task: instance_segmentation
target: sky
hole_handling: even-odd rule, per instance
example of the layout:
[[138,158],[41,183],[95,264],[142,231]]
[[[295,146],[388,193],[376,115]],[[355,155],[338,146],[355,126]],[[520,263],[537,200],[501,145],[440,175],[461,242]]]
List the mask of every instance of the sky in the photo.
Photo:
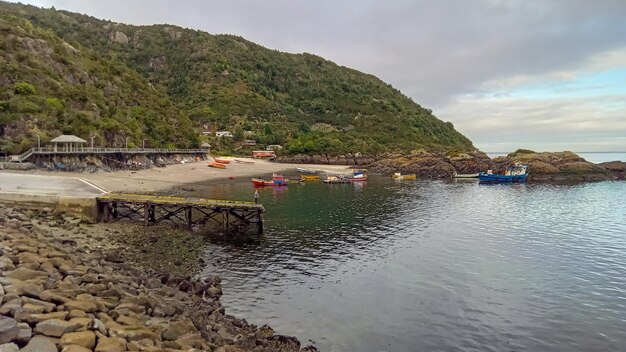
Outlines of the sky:
[[393,85],[421,105],[431,109],[441,120],[450,121],[480,149],[489,152],[504,152],[522,148],[544,151],[570,150],[579,152],[610,151],[626,152],[626,0],[620,0],[411,0],[301,0],[112,0],[102,1],[70,0],[21,0],[34,5],[68,10],[118,22],[137,24],[167,23],[214,33],[235,34],[270,48],[293,53],[308,52],[376,76]]

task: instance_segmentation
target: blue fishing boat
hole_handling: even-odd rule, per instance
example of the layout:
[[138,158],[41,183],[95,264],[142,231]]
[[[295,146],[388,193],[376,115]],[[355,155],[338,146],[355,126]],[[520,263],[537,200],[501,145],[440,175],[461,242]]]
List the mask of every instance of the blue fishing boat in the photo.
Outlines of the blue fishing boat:
[[507,168],[504,174],[500,174],[492,173],[490,169],[487,173],[483,172],[479,173],[479,180],[482,182],[505,183],[516,182],[524,182],[528,176],[528,165],[520,163],[515,163],[515,164]]

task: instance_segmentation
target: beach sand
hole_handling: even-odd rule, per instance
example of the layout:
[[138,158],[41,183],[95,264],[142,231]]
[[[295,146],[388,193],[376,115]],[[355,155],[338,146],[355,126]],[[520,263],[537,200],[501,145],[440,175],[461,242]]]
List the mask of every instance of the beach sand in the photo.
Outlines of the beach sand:
[[109,192],[140,193],[171,193],[185,185],[209,185],[228,181],[231,178],[239,179],[256,177],[271,178],[272,173],[283,173],[286,177],[297,178],[299,174],[295,167],[311,169],[333,174],[349,172],[349,167],[345,165],[313,165],[278,163],[256,159],[236,158],[240,160],[253,161],[254,164],[235,163],[234,159],[225,169],[212,168],[207,166],[207,161],[203,161],[181,164],[169,165],[162,168],[157,167],[143,170],[120,170],[112,172],[85,173],[37,170],[19,171],[21,173],[75,177],[88,181]]

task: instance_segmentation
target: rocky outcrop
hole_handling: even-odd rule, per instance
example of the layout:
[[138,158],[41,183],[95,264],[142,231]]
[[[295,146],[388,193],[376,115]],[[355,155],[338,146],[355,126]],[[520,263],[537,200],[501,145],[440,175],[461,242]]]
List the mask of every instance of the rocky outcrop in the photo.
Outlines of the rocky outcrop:
[[387,175],[395,172],[408,173],[414,173],[421,177],[436,178],[449,178],[456,172],[462,174],[473,173],[490,170],[496,173],[503,173],[507,167],[518,161],[530,165],[529,181],[577,181],[597,181],[617,179],[623,179],[626,168],[626,163],[617,161],[608,163],[594,164],[587,161],[576,154],[568,151],[551,153],[551,152],[540,153],[520,151],[501,157],[490,159],[485,153],[478,151],[466,153],[439,153],[422,151],[424,152],[411,155],[390,157],[378,160],[366,166],[371,172]]
[[350,154],[335,156],[316,154],[313,155],[303,154],[283,155],[276,157],[275,162],[286,163],[311,164],[345,165],[349,165],[360,166],[367,165],[379,160],[389,157],[389,155],[385,155],[377,157],[368,156],[364,156],[359,153]]
[[129,40],[128,36],[124,33],[120,31],[114,31],[109,33],[109,39],[114,42],[116,43],[123,44],[128,44]]
[[[70,222],[51,215],[49,221],[0,204],[0,325],[0,351],[73,351],[291,351],[317,351],[314,347],[301,348],[297,339],[275,334],[268,326],[258,327],[226,314],[220,303],[221,290],[219,277],[211,277],[201,282],[165,275],[161,277],[152,276],[130,264],[109,261],[104,253],[96,248],[83,248],[71,239],[75,232]],[[62,228],[68,224],[68,229],[59,235],[50,228]]]

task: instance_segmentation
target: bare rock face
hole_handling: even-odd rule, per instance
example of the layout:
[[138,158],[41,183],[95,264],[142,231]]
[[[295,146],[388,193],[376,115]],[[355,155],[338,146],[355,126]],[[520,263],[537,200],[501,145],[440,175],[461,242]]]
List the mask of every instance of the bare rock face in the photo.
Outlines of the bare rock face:
[[109,39],[114,42],[121,44],[125,44],[124,45],[129,43],[129,39],[127,35],[124,33],[120,31],[109,32]]

